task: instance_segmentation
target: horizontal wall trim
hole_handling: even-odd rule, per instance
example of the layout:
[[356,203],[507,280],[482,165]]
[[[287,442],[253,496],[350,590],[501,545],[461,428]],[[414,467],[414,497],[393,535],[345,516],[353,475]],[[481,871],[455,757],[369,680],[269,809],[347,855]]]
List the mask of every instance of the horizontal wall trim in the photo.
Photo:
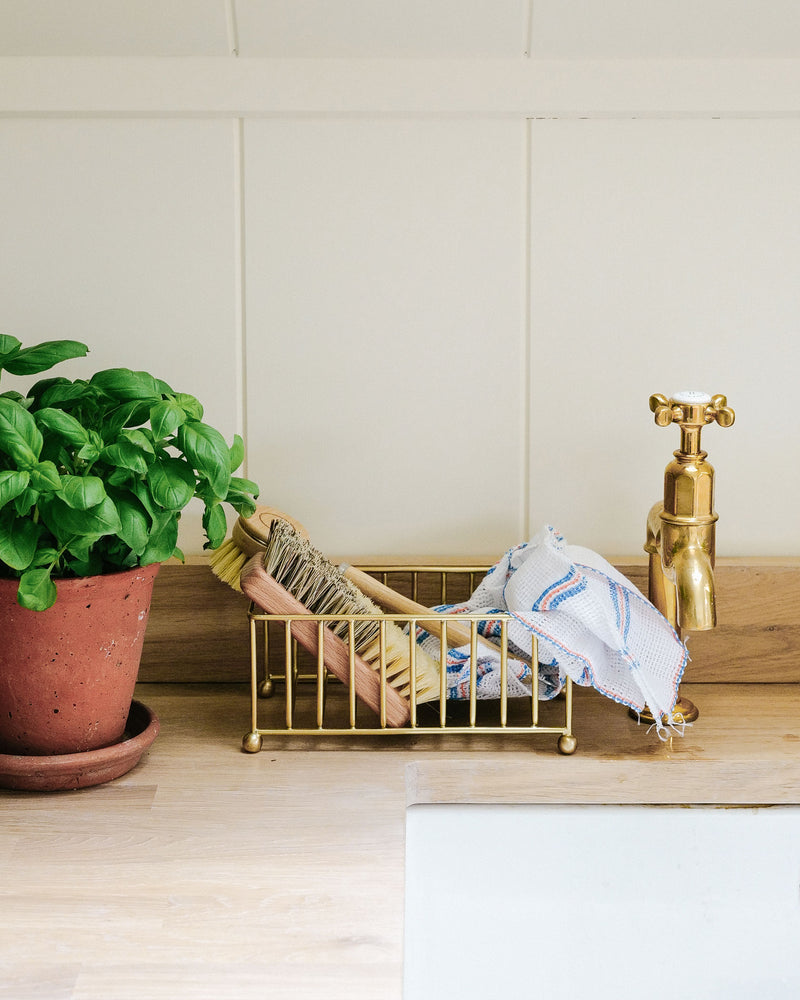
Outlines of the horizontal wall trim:
[[0,58],[0,115],[188,116],[353,115],[458,115],[504,117],[779,117],[800,115],[800,59],[612,60],[464,59],[265,59],[198,58]]
[[[721,559],[716,569],[718,616],[718,627],[710,632],[690,634],[688,645],[691,659],[684,678],[693,682],[800,682],[800,559]],[[249,635],[246,599],[215,578],[204,557],[198,557],[183,565],[171,563],[163,566],[157,578],[142,662],[142,681],[225,682],[249,680]],[[642,592],[647,592],[647,570],[643,559],[615,559],[614,563]],[[486,565],[486,559],[452,559],[453,564]],[[387,565],[393,561],[384,556],[379,563]],[[361,559],[361,565],[373,564],[373,560]]]

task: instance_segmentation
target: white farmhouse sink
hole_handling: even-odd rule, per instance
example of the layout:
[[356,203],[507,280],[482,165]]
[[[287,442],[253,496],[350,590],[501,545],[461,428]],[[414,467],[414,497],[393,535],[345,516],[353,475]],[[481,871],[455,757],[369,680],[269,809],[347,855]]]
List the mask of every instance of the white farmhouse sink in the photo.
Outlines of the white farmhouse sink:
[[796,1000],[800,995],[800,806],[750,808],[593,805],[415,805],[407,812],[405,969],[404,1000],[511,1000],[640,999],[646,996],[677,996],[701,1000]]

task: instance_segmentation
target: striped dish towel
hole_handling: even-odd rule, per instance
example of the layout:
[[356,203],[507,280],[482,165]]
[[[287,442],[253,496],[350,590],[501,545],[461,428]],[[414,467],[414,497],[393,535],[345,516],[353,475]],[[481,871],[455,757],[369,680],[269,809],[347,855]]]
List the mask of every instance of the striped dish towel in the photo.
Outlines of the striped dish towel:
[[[547,525],[530,541],[510,549],[487,574],[465,604],[440,610],[486,614],[490,618],[499,611],[507,611],[513,619],[509,624],[508,696],[531,695],[531,671],[524,662],[513,659],[514,649],[530,650],[531,635],[537,636],[539,645],[539,698],[555,697],[568,676],[579,685],[595,687],[604,696],[640,712],[647,706],[656,720],[669,713],[677,701],[678,687],[688,659],[687,650],[668,621],[622,574],[596,553],[580,546],[568,545],[561,534]],[[455,698],[469,697],[469,648],[448,651],[448,696]],[[499,697],[499,658],[481,648],[478,658],[477,697]],[[438,640],[420,637],[431,655],[438,656]],[[480,631],[491,639],[497,623],[481,622]],[[664,727],[657,723],[660,735]]]

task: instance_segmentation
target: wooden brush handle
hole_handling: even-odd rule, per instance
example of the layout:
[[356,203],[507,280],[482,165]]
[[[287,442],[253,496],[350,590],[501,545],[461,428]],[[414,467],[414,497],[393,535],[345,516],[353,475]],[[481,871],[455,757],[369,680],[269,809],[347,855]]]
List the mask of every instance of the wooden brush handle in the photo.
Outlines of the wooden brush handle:
[[[370,575],[352,566],[341,566],[345,576],[363,593],[384,608],[395,612],[423,618],[432,614],[431,609],[408,598],[377,580]],[[457,616],[448,616],[446,622],[446,636],[449,648],[471,645],[471,627],[457,621]],[[442,621],[434,618],[423,621],[421,626],[428,632],[440,638],[442,634]],[[477,635],[477,641],[497,655],[500,647],[484,636]],[[515,652],[512,657],[530,663],[531,659],[530,655]]]
[[[269,614],[309,614],[309,610],[269,574],[263,566],[263,553],[254,555],[245,565],[240,578],[241,589],[248,598]],[[326,626],[323,641],[323,654],[325,666],[347,686],[350,682],[350,657],[348,645]],[[356,695],[377,714],[380,714],[380,675],[356,654],[355,659],[354,684]],[[395,728],[403,726],[410,719],[410,705],[388,682],[385,687],[386,724]],[[317,657],[319,648],[318,622],[309,620],[291,622],[292,634],[309,653]]]

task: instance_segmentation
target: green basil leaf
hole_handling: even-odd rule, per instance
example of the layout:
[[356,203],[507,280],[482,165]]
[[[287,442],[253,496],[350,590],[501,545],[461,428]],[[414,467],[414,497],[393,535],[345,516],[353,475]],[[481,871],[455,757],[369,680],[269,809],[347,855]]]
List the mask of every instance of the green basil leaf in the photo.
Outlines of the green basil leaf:
[[251,494],[255,497],[258,497],[260,490],[258,484],[251,480],[238,477],[231,477],[230,484],[230,488],[229,492],[233,492]]
[[30,474],[26,471],[9,470],[0,472],[0,509],[8,503],[21,495],[27,487],[30,479]]
[[58,495],[69,507],[78,510],[86,510],[100,504],[107,496],[103,480],[94,476],[78,476],[62,475],[61,480],[61,488]]
[[187,417],[185,410],[174,402],[170,400],[164,400],[154,405],[150,410],[150,421],[155,439],[162,439],[174,434],[178,427],[186,421]]
[[157,399],[161,397],[160,387],[156,379],[148,373],[121,368],[117,368],[98,372],[90,380],[91,385],[102,390],[105,394],[113,398],[123,400],[142,400],[152,398]]
[[111,486],[116,487],[125,486],[129,486],[136,475],[130,470],[121,467],[117,467],[106,476],[106,483]]
[[39,381],[29,392],[29,396],[37,401],[37,408],[42,409],[50,407],[60,408],[65,407],[71,409],[75,407],[77,403],[96,399],[98,393],[90,387],[88,382],[81,380],[71,381],[61,377]]
[[121,403],[105,415],[102,425],[103,436],[108,439],[113,439],[124,427],[133,427],[143,424],[148,418],[151,404],[150,400],[132,399]]
[[102,443],[99,448],[94,442],[90,442],[81,448],[77,453],[77,458],[92,465],[99,457],[102,450]]
[[120,518],[121,526],[117,534],[134,553],[138,556],[144,552],[148,544],[151,521],[140,502],[130,492],[126,495],[120,492],[114,494],[113,498]]
[[147,546],[140,557],[140,565],[144,566],[156,562],[163,562],[171,557],[177,545],[178,529],[178,517],[174,512],[159,516],[155,521]]
[[16,517],[15,513],[10,507],[0,511],[0,560],[10,567],[15,570],[24,570],[30,565],[34,558],[41,533],[41,526],[30,519]]
[[107,496],[99,504],[79,513],[83,519],[89,514],[92,520],[89,526],[84,521],[83,533],[95,533],[104,535],[117,533],[121,526],[120,518],[112,500]]
[[230,462],[230,451],[221,433],[208,425],[198,421],[190,421],[179,428],[178,437],[179,446],[199,474],[208,481],[215,496],[219,499],[224,499],[227,493],[231,475]]
[[89,432],[74,416],[60,409],[50,407],[36,411],[35,420],[38,426],[46,429],[58,435],[70,444],[80,448],[88,444],[90,440]]
[[104,441],[95,430],[89,429],[88,431],[89,439],[88,443],[81,448],[77,453],[77,457],[92,465],[99,457],[105,445]]
[[232,472],[239,468],[244,460],[245,455],[244,442],[240,435],[234,434],[233,442],[229,450],[230,456],[230,465]]
[[146,483],[137,479],[124,483],[136,497],[150,516],[154,521],[158,518],[160,513],[157,509]]
[[241,494],[234,492],[229,492],[225,500],[241,517],[248,518],[256,511],[256,504],[252,498],[246,494]]
[[146,478],[153,500],[165,510],[178,511],[182,510],[194,496],[196,481],[191,465],[181,459],[168,457],[158,459],[148,469]]
[[57,469],[54,463],[50,461],[46,461],[36,464],[30,471],[30,486],[41,493],[51,492],[61,489],[62,482]]
[[21,405],[6,398],[0,398],[0,449],[10,456],[17,463],[24,466],[34,465],[37,461],[43,445],[42,436],[31,414]]
[[51,547],[39,545],[38,546],[30,568],[53,567],[58,560],[59,554],[57,550]]
[[217,548],[225,541],[227,534],[227,522],[223,508],[218,503],[211,506],[206,506],[203,517],[203,525],[208,541],[203,548]]
[[[93,558],[92,548],[104,536],[98,535],[86,535],[71,539],[66,547],[68,552],[73,556],[75,560],[82,564],[80,570],[73,564],[70,565],[78,575],[89,575],[85,572],[85,568]],[[100,567],[98,558],[94,556],[95,561],[98,566],[98,572]]]
[[5,334],[0,334],[0,368],[5,367],[5,361],[16,356],[21,348],[21,342],[15,337]]
[[94,550],[89,552],[85,559],[79,558],[72,558],[66,562],[66,567],[72,575],[79,576],[95,576],[108,571],[107,567],[109,562],[114,566],[120,566],[120,568],[130,568],[129,566],[120,564],[112,560],[106,560],[96,551]]
[[155,453],[154,448],[149,436],[145,431],[138,429],[125,430],[120,434],[119,441],[126,441],[152,457]]
[[28,375],[35,374],[50,368],[63,361],[74,358],[85,356],[88,352],[88,347],[84,344],[70,340],[47,341],[35,346],[21,349],[14,358],[4,364],[5,369],[15,375]]
[[17,600],[20,605],[28,609],[36,611],[45,611],[55,603],[57,595],[57,589],[50,576],[51,571],[49,567],[31,569],[22,574],[19,584]]
[[138,447],[126,441],[109,445],[103,449],[100,455],[102,460],[116,466],[133,471],[139,475],[146,475],[148,464],[146,457]]
[[172,395],[174,402],[183,409],[188,419],[195,420],[202,420],[204,413],[203,407],[197,398],[192,395],[183,393],[177,393]]
[[101,503],[86,510],[77,510],[70,507],[58,497],[40,501],[39,508],[42,519],[54,536],[64,542],[71,540],[73,536],[97,535],[102,536],[117,533],[121,525],[119,516],[112,500],[107,496]]
[[16,513],[21,517],[25,517],[37,503],[39,499],[39,493],[29,487],[14,499],[13,504]]

